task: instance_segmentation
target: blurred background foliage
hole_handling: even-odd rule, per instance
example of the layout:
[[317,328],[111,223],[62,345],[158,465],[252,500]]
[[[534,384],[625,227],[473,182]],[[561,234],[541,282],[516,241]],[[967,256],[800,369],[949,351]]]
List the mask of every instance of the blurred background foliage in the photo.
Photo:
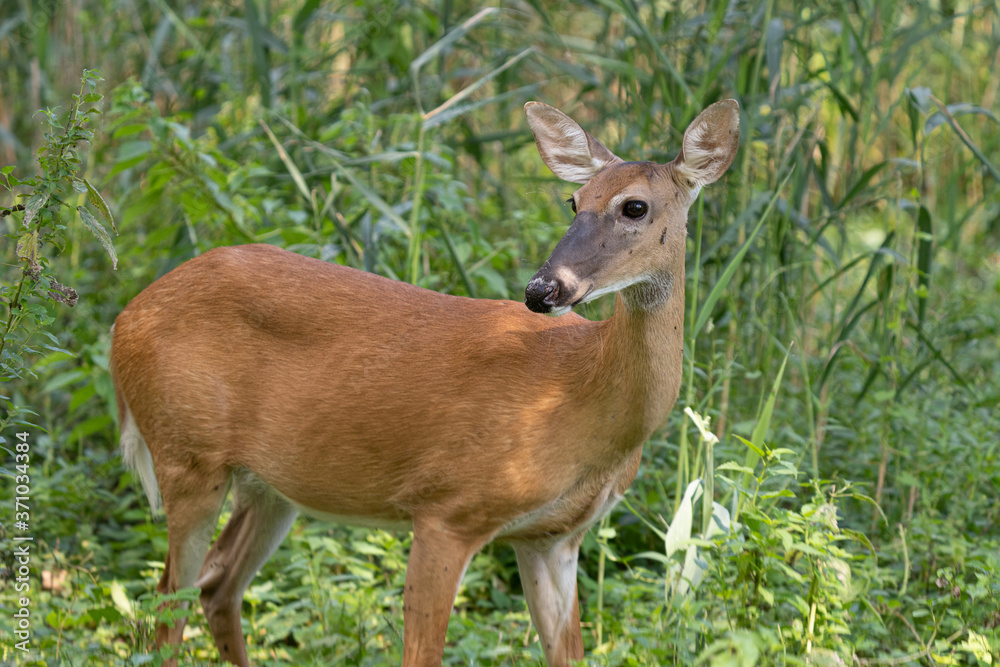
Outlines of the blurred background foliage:
[[[109,328],[124,305],[151,281],[191,257],[219,245],[261,241],[454,294],[515,299],[572,219],[565,200],[573,187],[552,177],[536,153],[520,107],[531,98],[557,105],[626,159],[667,161],[675,155],[683,130],[704,106],[728,96],[742,107],[741,148],[732,169],[691,211],[685,382],[676,411],[645,449],[643,467],[625,502],[584,541],[579,584],[588,664],[990,664],[1000,658],[1000,460],[1000,171],[1000,5],[994,0],[861,0],[827,3],[734,0],[522,2],[486,6],[456,1],[192,0],[9,0],[0,7],[0,167],[21,181],[42,173],[35,152],[74,102],[84,68],[100,70],[91,141],[79,145],[79,176],[93,184],[117,221],[117,271],[81,209],[89,194],[71,188],[42,212],[53,233],[37,246],[39,267],[80,295],[75,307],[46,297],[48,282],[30,294],[31,318],[18,319],[11,308],[28,260],[17,249],[32,187],[3,180],[3,321],[20,356],[5,356],[3,446],[11,453],[19,431],[31,441],[33,653],[24,657],[4,639],[0,661],[28,664],[156,664],[150,633],[167,533],[118,459],[114,403],[107,368]],[[243,617],[252,657],[261,664],[398,664],[401,654],[401,590],[408,536],[302,521],[248,591]],[[541,664],[511,551],[492,545],[476,558],[463,583],[449,630],[446,663]],[[740,515],[727,531],[704,533],[696,557],[666,524],[693,507],[682,492],[697,479],[714,481],[715,517]],[[11,638],[13,480],[5,476],[0,492],[4,562],[0,628]],[[217,658],[199,612],[193,615],[185,655],[200,663]],[[689,591],[676,580],[686,552],[692,554],[701,584]],[[712,447],[681,409],[707,415],[720,442]],[[614,303],[603,299],[584,310],[589,318],[607,317]]]

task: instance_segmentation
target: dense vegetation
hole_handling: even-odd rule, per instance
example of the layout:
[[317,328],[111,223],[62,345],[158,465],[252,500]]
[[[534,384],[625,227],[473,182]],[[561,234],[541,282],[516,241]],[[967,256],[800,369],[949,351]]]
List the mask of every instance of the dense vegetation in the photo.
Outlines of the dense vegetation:
[[[641,473],[621,506],[585,539],[579,575],[588,664],[990,664],[1000,658],[1000,132],[1000,6],[974,0],[873,0],[845,3],[597,0],[570,4],[532,0],[494,9],[448,0],[418,2],[200,1],[185,3],[80,0],[73,2],[7,2],[0,9],[0,222],[6,235],[0,269],[3,468],[0,507],[4,583],[0,589],[3,664],[156,664],[151,637],[167,533],[118,456],[114,401],[107,369],[109,327],[126,303],[155,278],[200,252],[221,245],[262,241],[454,294],[516,298],[572,218],[565,201],[572,186],[554,179],[538,158],[520,108],[536,98],[563,108],[622,157],[666,161],[676,152],[682,130],[707,103],[735,96],[742,106],[742,147],[727,177],[707,190],[691,213],[685,382],[670,421],[646,446]],[[398,664],[401,654],[401,592],[409,536],[301,521],[248,590],[243,616],[252,658],[261,664]],[[448,664],[539,664],[511,550],[494,544],[476,558],[465,578],[449,628]],[[15,649],[19,536],[30,535],[30,654]],[[200,612],[195,612],[184,651],[192,663],[216,656]],[[16,528],[14,498],[23,473],[30,477],[30,528]],[[31,462],[17,470],[18,433],[25,433]],[[606,318],[613,303],[601,300],[583,314]]]

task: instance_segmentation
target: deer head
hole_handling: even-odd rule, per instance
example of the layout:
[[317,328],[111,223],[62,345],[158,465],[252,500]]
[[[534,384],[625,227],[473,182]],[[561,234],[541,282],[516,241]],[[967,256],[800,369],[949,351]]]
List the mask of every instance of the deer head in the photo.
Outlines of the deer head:
[[582,184],[570,200],[576,217],[552,254],[527,285],[525,304],[534,312],[564,314],[574,306],[610,292],[625,290],[626,300],[635,307],[651,307],[664,302],[676,280],[683,280],[687,212],[703,186],[716,181],[732,163],[738,147],[739,114],[737,101],[729,99],[715,103],[703,111],[685,131],[680,154],[668,164],[623,161],[561,111],[539,102],[529,102],[524,108],[542,158],[553,173],[564,180]]

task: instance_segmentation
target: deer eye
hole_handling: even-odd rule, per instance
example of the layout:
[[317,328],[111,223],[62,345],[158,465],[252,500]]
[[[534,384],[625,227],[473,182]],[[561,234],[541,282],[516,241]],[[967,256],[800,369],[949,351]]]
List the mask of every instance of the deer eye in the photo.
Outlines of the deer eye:
[[575,214],[577,213],[577,209],[574,198],[572,197],[571,197],[567,199],[567,204],[568,202],[571,206],[573,213]]
[[631,219],[639,219],[645,216],[648,211],[648,205],[646,202],[638,200],[631,200],[626,202],[622,211],[625,216]]

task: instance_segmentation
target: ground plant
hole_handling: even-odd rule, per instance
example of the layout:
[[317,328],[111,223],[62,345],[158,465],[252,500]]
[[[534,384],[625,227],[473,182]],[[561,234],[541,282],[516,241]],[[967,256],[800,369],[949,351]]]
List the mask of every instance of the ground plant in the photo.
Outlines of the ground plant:
[[[155,592],[166,551],[166,527],[118,456],[118,420],[108,367],[109,329],[124,305],[158,276],[216,246],[264,242],[451,294],[515,300],[570,223],[570,185],[555,178],[539,160],[521,108],[533,98],[562,108],[617,153],[665,163],[676,155],[683,130],[706,105],[731,96],[741,103],[741,147],[727,176],[704,192],[689,217],[683,383],[674,413],[646,445],[639,475],[621,504],[585,537],[577,575],[589,665],[991,665],[1000,660],[1000,17],[1000,4],[983,0],[871,0],[827,3],[778,0],[425,2],[75,0],[0,4],[0,496],[0,663],[22,665],[157,665],[166,657],[152,638],[157,618],[181,612]],[[251,661],[269,665],[392,665],[402,659],[402,589],[411,535],[301,520],[248,589],[242,612]],[[491,545],[476,557],[463,580],[449,625],[446,664],[543,665],[511,550]],[[175,595],[192,603],[181,664],[212,664],[218,658],[192,589]],[[609,316],[614,302],[605,298],[581,310],[592,320]]]

